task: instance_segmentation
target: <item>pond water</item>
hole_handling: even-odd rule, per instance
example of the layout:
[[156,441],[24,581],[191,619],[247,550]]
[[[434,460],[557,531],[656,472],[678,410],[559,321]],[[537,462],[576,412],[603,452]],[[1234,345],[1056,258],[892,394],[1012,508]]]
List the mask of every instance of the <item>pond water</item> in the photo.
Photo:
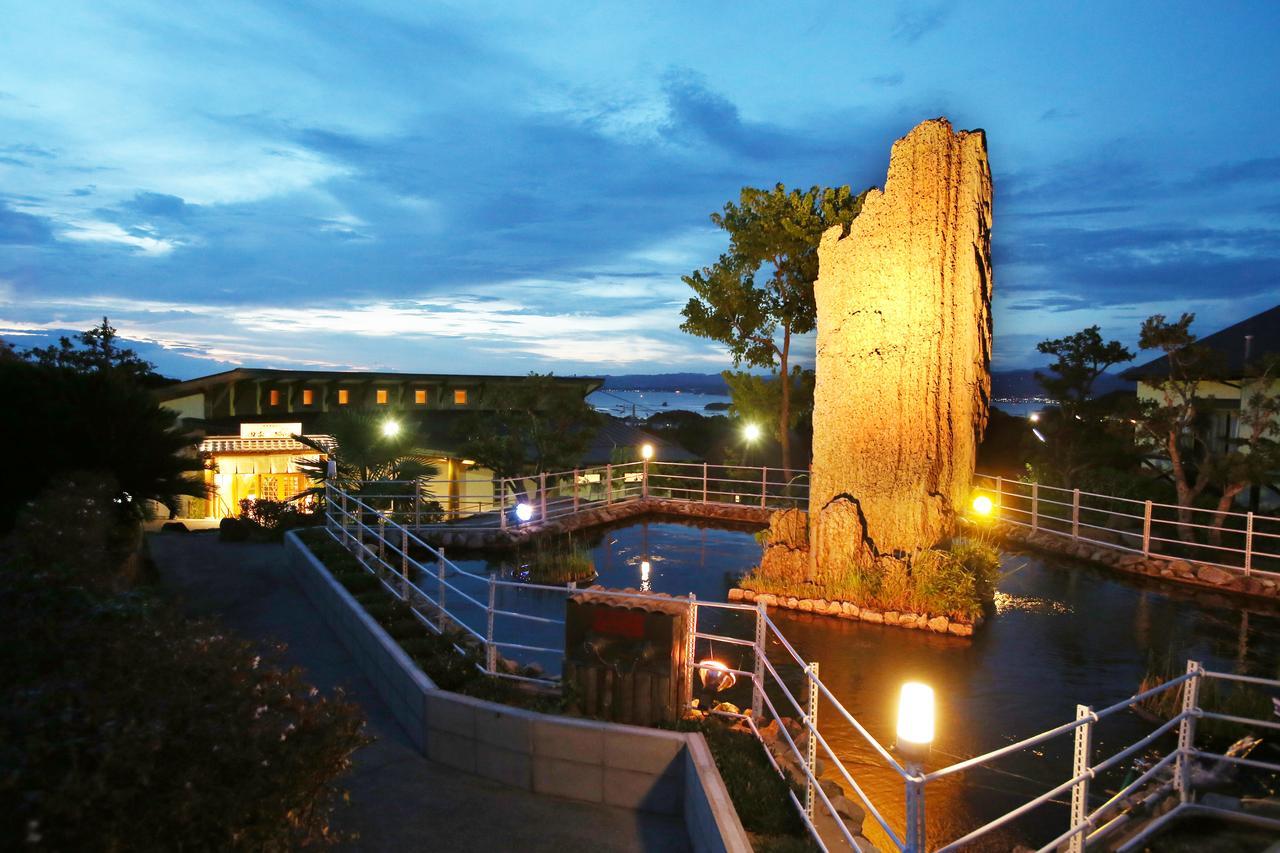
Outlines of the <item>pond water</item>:
[[[1077,563],[1009,552],[1003,556],[996,615],[970,640],[779,610],[771,616],[801,655],[820,664],[821,677],[846,708],[885,745],[892,743],[897,691],[904,680],[931,683],[938,698],[937,738],[928,765],[936,768],[1001,746],[1074,719],[1077,702],[1101,708],[1134,693],[1153,660],[1167,661],[1179,672],[1192,657],[1210,668],[1280,678],[1280,614],[1216,596],[1181,591]],[[718,528],[651,519],[599,531],[577,544],[590,548],[600,584],[616,588],[633,587],[723,602],[735,576],[758,563],[760,550],[750,530]],[[927,802],[929,832],[934,841],[953,838],[1069,778],[1071,738],[1067,736],[984,769],[930,783]],[[819,712],[820,730],[896,830],[901,831],[903,789],[895,774],[881,769],[870,747],[824,703]],[[1009,849],[1016,841],[1048,841],[1065,827],[1067,796],[1024,819],[1014,830],[973,849]],[[1095,726],[1095,756],[1105,756],[1152,730],[1153,724],[1127,712]],[[553,647],[560,638],[560,626],[525,624],[499,628],[499,638]],[[503,601],[527,612],[563,613],[561,595],[502,591]],[[750,668],[749,651],[730,646],[708,650],[731,665]],[[721,632],[749,637],[750,619],[731,616],[720,623]],[[1123,784],[1123,769],[1094,788],[1098,795]],[[478,573],[497,566],[474,560],[460,565]],[[800,684],[798,667],[787,667],[782,674]],[[786,654],[780,649],[769,657],[776,665]],[[746,693],[731,699],[749,706]],[[864,825],[874,842],[873,820]],[[483,600],[482,584],[472,594]]]

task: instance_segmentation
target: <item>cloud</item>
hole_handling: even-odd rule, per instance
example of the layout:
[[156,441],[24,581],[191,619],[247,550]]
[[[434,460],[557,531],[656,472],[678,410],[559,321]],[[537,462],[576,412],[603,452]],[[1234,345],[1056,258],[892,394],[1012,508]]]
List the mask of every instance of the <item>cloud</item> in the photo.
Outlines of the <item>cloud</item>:
[[138,249],[142,254],[152,256],[161,256],[169,253],[180,244],[172,240],[150,236],[142,233],[128,231],[113,223],[89,220],[71,223],[60,235],[65,239],[80,242],[103,243],[123,245]]
[[16,246],[30,246],[46,244],[52,242],[53,234],[47,220],[37,216],[14,210],[0,201],[0,244]]
[[1079,113],[1075,110],[1058,107],[1053,107],[1044,111],[1039,118],[1041,122],[1073,119],[1079,117]]
[[900,4],[890,31],[893,39],[909,44],[913,44],[930,33],[942,28],[950,16],[951,6],[945,3],[941,3],[926,5],[912,2]]
[[1203,170],[1197,176],[1197,180],[1222,185],[1246,183],[1252,184],[1280,182],[1280,156],[1274,157],[1255,158],[1229,163],[1221,163]]
[[176,220],[184,220],[199,205],[188,205],[181,197],[157,192],[137,192],[132,199],[120,206],[125,210],[149,217],[159,217]]
[[873,85],[883,87],[900,87],[906,78],[902,71],[872,76],[866,80]]

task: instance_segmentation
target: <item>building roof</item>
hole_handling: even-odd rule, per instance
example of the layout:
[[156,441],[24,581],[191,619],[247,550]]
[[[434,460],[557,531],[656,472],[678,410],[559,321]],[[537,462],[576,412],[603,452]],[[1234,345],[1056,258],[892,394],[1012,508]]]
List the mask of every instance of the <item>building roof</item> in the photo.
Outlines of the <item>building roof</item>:
[[[494,380],[517,381],[528,379],[523,375],[502,375],[447,373],[405,373],[390,371],[337,371],[258,368],[237,368],[185,381],[158,389],[156,392],[164,401],[196,393],[229,383],[242,381],[299,382],[371,382],[375,381],[400,382],[476,384]],[[570,384],[587,384],[586,394],[604,385],[604,377],[580,376],[552,376],[554,381]]]
[[[263,454],[284,452],[315,453],[315,449],[292,438],[282,437],[258,438],[246,438],[238,436],[207,436],[200,442],[199,451],[213,454],[238,452],[243,453],[259,453]],[[336,443],[330,436],[317,436],[306,436],[321,445],[331,447]]]
[[[1247,366],[1254,366],[1267,354],[1280,354],[1280,304],[1267,310],[1219,331],[1197,340],[1196,344],[1211,349],[1221,357],[1228,378],[1237,378],[1245,375]],[[1144,364],[1127,369],[1120,374],[1123,378],[1135,380],[1155,376],[1165,376],[1168,371],[1168,356],[1162,356]]]

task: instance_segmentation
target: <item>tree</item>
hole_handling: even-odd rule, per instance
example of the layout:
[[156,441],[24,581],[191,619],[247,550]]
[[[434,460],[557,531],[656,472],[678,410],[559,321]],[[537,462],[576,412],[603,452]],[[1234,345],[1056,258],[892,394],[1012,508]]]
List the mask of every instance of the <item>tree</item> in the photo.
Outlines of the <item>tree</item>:
[[587,403],[575,388],[557,382],[552,374],[530,373],[526,380],[511,387],[493,411],[473,413],[461,422],[456,431],[463,453],[502,478],[526,477],[536,473],[568,470],[576,466],[597,431],[600,417]]
[[1069,336],[1037,343],[1037,350],[1056,359],[1048,366],[1053,374],[1035,373],[1035,377],[1055,404],[1058,412],[1044,416],[1038,428],[1046,438],[1039,454],[1043,466],[1055,473],[1062,486],[1077,486],[1077,478],[1083,471],[1101,464],[1115,465],[1130,453],[1128,439],[1118,436],[1109,426],[1107,417],[1110,413],[1093,396],[1093,384],[1111,366],[1132,360],[1135,355],[1116,340],[1104,342],[1096,325]]
[[810,434],[814,386],[814,372],[796,365],[792,369],[786,387],[778,374],[766,376],[740,371],[724,371],[722,375],[728,387],[732,401],[729,414],[740,421],[756,424],[764,433],[778,435],[783,431],[779,421],[783,407],[780,400],[785,392],[790,396],[786,408],[789,418],[784,431],[791,433],[807,426]]
[[68,369],[77,372],[111,373],[152,388],[169,382],[155,372],[155,365],[143,359],[134,350],[119,347],[117,331],[104,315],[101,325],[77,334],[74,342],[66,336],[60,337],[58,344],[28,350],[22,355],[28,360],[42,366]]
[[12,450],[6,462],[6,487],[0,494],[0,531],[7,528],[19,508],[59,474],[71,471],[100,471],[108,473],[119,487],[119,503],[140,512],[142,500],[154,500],[174,511],[179,496],[207,497],[207,490],[200,476],[204,465],[194,450],[198,437],[179,426],[177,413],[160,406],[149,391],[114,371],[89,371],[0,359],[0,399],[11,401],[0,421],[0,444]]
[[1202,384],[1225,378],[1222,361],[1214,351],[1196,343],[1196,335],[1189,330],[1195,314],[1183,313],[1177,322],[1169,322],[1164,315],[1153,315],[1142,324],[1139,345],[1144,349],[1159,349],[1167,356],[1163,374],[1144,379],[1156,392],[1156,400],[1141,401],[1135,426],[1144,443],[1168,460],[1178,502],[1179,536],[1186,541],[1193,541],[1192,506],[1211,485],[1220,491],[1215,521],[1220,527],[1234,497],[1250,485],[1266,481],[1280,463],[1280,453],[1275,442],[1276,419],[1280,412],[1280,391],[1275,380],[1278,369],[1274,360],[1269,360],[1260,368],[1249,365],[1242,393],[1240,415],[1243,436],[1229,439],[1225,447],[1216,447],[1206,432],[1208,410],[1200,393]]
[[1091,400],[1093,384],[1110,366],[1133,360],[1134,354],[1116,340],[1103,343],[1099,326],[1095,325],[1067,337],[1042,341],[1036,345],[1040,353],[1055,356],[1055,361],[1048,367],[1055,375],[1046,375],[1037,371],[1034,376],[1051,398],[1057,402],[1066,415],[1074,416]]
[[319,486],[309,492],[323,491],[323,485],[328,479],[328,457],[334,458],[336,470],[334,485],[350,493],[359,492],[364,482],[380,480],[408,481],[437,476],[439,470],[432,462],[433,455],[423,448],[423,441],[412,423],[399,423],[397,432],[389,436],[384,429],[386,416],[358,411],[339,411],[327,414],[319,426],[333,439],[333,443],[302,435],[293,435],[294,439],[321,454],[321,459],[300,459],[295,462],[297,467]]
[[[779,376],[789,376],[792,338],[813,331],[817,323],[813,287],[818,271],[817,247],[823,231],[837,225],[847,229],[861,209],[864,195],[853,196],[847,186],[788,191],[781,182],[771,189],[742,188],[739,204],[727,203],[721,213],[712,214],[711,221],[729,233],[730,247],[715,264],[682,277],[695,293],[683,310],[682,331],[719,342],[728,347],[735,366],[775,367]],[[791,422],[791,383],[780,383],[777,428],[784,468],[791,467],[790,440],[785,425]]]

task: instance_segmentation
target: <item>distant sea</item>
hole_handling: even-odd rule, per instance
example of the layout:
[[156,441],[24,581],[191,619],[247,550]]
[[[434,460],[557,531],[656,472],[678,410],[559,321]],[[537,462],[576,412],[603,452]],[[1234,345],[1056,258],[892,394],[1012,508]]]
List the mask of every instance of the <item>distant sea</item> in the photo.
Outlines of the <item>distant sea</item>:
[[1008,415],[1025,417],[1033,413],[1043,410],[1051,404],[1043,400],[1022,398],[1016,399],[1001,399],[997,398],[992,400],[991,407],[999,409]]
[[637,417],[645,418],[655,414],[677,410],[685,410],[708,416],[723,415],[725,411],[707,410],[706,405],[714,403],[728,404],[732,401],[728,395],[673,391],[655,391],[611,390],[597,391],[587,396],[587,402],[598,410],[620,417],[629,417],[634,412]]

